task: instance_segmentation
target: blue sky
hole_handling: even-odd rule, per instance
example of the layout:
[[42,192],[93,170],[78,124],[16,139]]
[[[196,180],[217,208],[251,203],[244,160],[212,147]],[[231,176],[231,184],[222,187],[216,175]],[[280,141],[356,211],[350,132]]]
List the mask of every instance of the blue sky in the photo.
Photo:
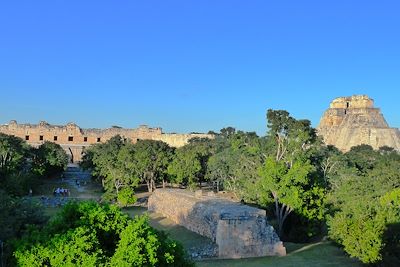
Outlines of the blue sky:
[[264,135],[266,129],[265,113],[268,108],[288,110],[294,117],[310,119],[315,127],[332,98],[356,94],[367,94],[373,97],[392,127],[400,127],[399,104],[400,94],[400,1],[390,1],[218,1],[17,1],[0,2],[0,124],[13,120],[35,123],[42,120],[57,124],[73,121],[83,127],[106,127],[117,125],[133,128],[141,124],[161,127],[167,132],[204,132],[230,126]]

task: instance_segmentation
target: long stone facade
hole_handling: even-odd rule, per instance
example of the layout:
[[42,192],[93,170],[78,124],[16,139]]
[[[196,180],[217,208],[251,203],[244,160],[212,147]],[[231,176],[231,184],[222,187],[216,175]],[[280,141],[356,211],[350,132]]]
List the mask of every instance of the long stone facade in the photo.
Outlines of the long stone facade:
[[213,135],[205,134],[185,134],[163,133],[161,128],[150,128],[144,125],[134,129],[127,129],[118,127],[114,127],[106,129],[83,129],[73,123],[69,123],[66,125],[51,125],[44,121],[37,124],[19,124],[15,121],[10,121],[8,124],[0,125],[0,132],[3,133],[16,136],[21,138],[29,144],[33,146],[38,146],[46,141],[54,142],[62,146],[69,156],[72,162],[80,162],[84,148],[97,143],[105,142],[117,134],[123,137],[128,138],[135,144],[138,140],[157,140],[162,141],[174,147],[180,147],[188,143],[189,140],[196,137],[201,138],[213,138]]
[[374,100],[365,95],[353,95],[355,96],[337,98],[332,101],[329,108],[324,114],[317,129],[318,134],[322,136],[325,143],[329,145],[333,145],[345,152],[350,150],[354,146],[365,144],[372,146],[375,149],[385,146],[391,147],[400,152],[400,131],[396,128],[390,128],[379,109],[374,107]]
[[286,255],[286,250],[272,226],[268,225],[265,210],[259,209],[213,196],[189,192],[185,190],[175,189],[157,189],[150,197],[148,201],[148,207],[149,211],[157,212],[192,231],[209,238],[216,243],[218,252],[217,256],[221,258],[241,258],[271,256],[282,256]]

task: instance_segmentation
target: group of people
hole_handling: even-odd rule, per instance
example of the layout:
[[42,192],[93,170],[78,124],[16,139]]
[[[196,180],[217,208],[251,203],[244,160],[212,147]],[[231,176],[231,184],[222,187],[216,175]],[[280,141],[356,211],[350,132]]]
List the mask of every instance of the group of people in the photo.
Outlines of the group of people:
[[59,188],[56,188],[53,192],[53,194],[56,198],[57,196],[61,196],[65,197],[70,195],[70,193],[69,189],[63,188],[57,187]]

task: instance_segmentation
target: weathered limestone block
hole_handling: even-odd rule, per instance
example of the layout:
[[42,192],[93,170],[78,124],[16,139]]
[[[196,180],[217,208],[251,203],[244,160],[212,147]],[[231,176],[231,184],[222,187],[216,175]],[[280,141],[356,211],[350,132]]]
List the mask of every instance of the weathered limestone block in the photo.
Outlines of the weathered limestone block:
[[239,258],[269,256],[277,255],[282,256],[286,255],[286,250],[272,226],[268,225],[265,210],[259,209],[213,196],[196,194],[184,190],[174,189],[157,189],[150,197],[148,201],[148,209],[161,214],[192,231],[211,239],[218,245],[218,256],[222,258]]
[[356,95],[349,97],[342,97],[334,99],[330,105],[330,107],[324,114],[317,129],[319,134],[323,137],[325,143],[329,145],[333,145],[344,152],[349,150],[354,146],[365,144],[372,146],[375,150],[383,146],[388,146],[400,151],[400,131],[396,128],[390,128],[386,121],[381,113],[379,108],[374,108],[374,103],[372,99],[364,95]]

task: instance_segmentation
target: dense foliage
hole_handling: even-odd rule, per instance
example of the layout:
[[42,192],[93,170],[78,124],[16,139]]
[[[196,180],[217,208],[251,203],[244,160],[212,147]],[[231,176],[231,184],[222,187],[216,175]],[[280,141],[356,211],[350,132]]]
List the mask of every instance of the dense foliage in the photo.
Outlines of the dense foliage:
[[84,156],[82,165],[84,168],[91,169],[94,176],[101,180],[105,193],[103,198],[107,200],[117,200],[120,190],[126,187],[134,189],[138,184],[140,180],[136,172],[133,155],[134,153],[132,145],[128,140],[124,139],[120,136],[115,136],[105,143],[94,145],[89,148]]
[[121,196],[120,191],[126,188],[132,190],[141,182],[147,184],[149,192],[155,191],[156,183],[165,182],[167,178],[167,168],[169,163],[172,159],[173,149],[163,142],[150,140],[141,140],[134,144],[118,135],[104,143],[91,146],[86,152],[83,158],[82,166],[87,169],[91,169],[94,176],[101,180],[105,193],[103,196],[104,200],[119,201],[123,195],[126,196],[126,189]]
[[[259,137],[255,133],[238,131],[232,127],[221,129],[219,133],[214,133],[214,139],[193,139],[185,146],[173,149],[158,141],[140,141],[135,144],[128,142],[121,146],[115,146],[113,151],[97,149],[108,144],[103,144],[88,150],[86,165],[105,180],[110,179],[107,173],[100,170],[107,170],[115,158],[132,174],[123,179],[122,185],[134,189],[140,183],[146,183],[150,192],[157,186],[173,184],[193,189],[205,186],[228,192],[239,200],[256,205],[267,210],[271,223],[275,225],[282,240],[299,241],[304,242],[327,235],[343,247],[348,254],[366,263],[375,263],[398,260],[399,242],[399,206],[396,201],[400,182],[399,176],[400,162],[399,154],[391,148],[383,147],[377,151],[366,145],[354,147],[345,154],[334,147],[324,145],[308,120],[296,120],[285,110],[268,110],[267,115],[268,131],[266,137]],[[116,194],[115,190],[110,194],[121,203],[122,194]],[[109,157],[102,161],[98,161],[97,157]],[[112,156],[122,153],[130,156]],[[112,180],[119,176],[112,173]],[[134,176],[134,184],[128,181]],[[104,182],[106,192],[108,187]]]
[[32,169],[33,173],[39,176],[50,176],[59,173],[65,169],[67,165],[68,161],[68,157],[66,153],[62,147],[58,144],[48,141],[43,142],[38,148],[33,150]]
[[70,202],[44,228],[32,227],[27,235],[17,242],[15,256],[18,266],[190,266],[191,262],[187,258],[181,245],[170,239],[165,234],[150,227],[146,216],[136,217],[132,220],[117,207],[110,205],[100,205],[94,202]]
[[328,196],[329,201],[332,206],[332,215],[328,218],[329,233],[332,238],[344,247],[345,251],[365,263],[390,262],[400,263],[400,226],[400,190],[400,156],[397,152],[374,151],[369,146],[359,146],[352,149],[343,156],[348,157],[349,168],[340,172],[331,179],[332,188]]
[[65,169],[68,162],[68,157],[64,150],[57,144],[49,142],[45,142],[37,148],[31,147],[25,141],[18,137],[7,135],[0,133],[0,186],[8,193],[16,196],[20,196],[28,194],[29,189],[33,187],[42,178],[46,178],[61,172]]
[[0,133],[0,226],[0,239],[3,249],[2,262],[7,265],[10,260],[12,249],[12,240],[21,237],[23,233],[27,231],[31,225],[43,225],[47,220],[40,205],[28,196],[31,189],[35,189],[43,178],[47,178],[64,170],[67,164],[67,156],[63,149],[57,144],[46,142],[37,148],[33,148],[20,138]]

